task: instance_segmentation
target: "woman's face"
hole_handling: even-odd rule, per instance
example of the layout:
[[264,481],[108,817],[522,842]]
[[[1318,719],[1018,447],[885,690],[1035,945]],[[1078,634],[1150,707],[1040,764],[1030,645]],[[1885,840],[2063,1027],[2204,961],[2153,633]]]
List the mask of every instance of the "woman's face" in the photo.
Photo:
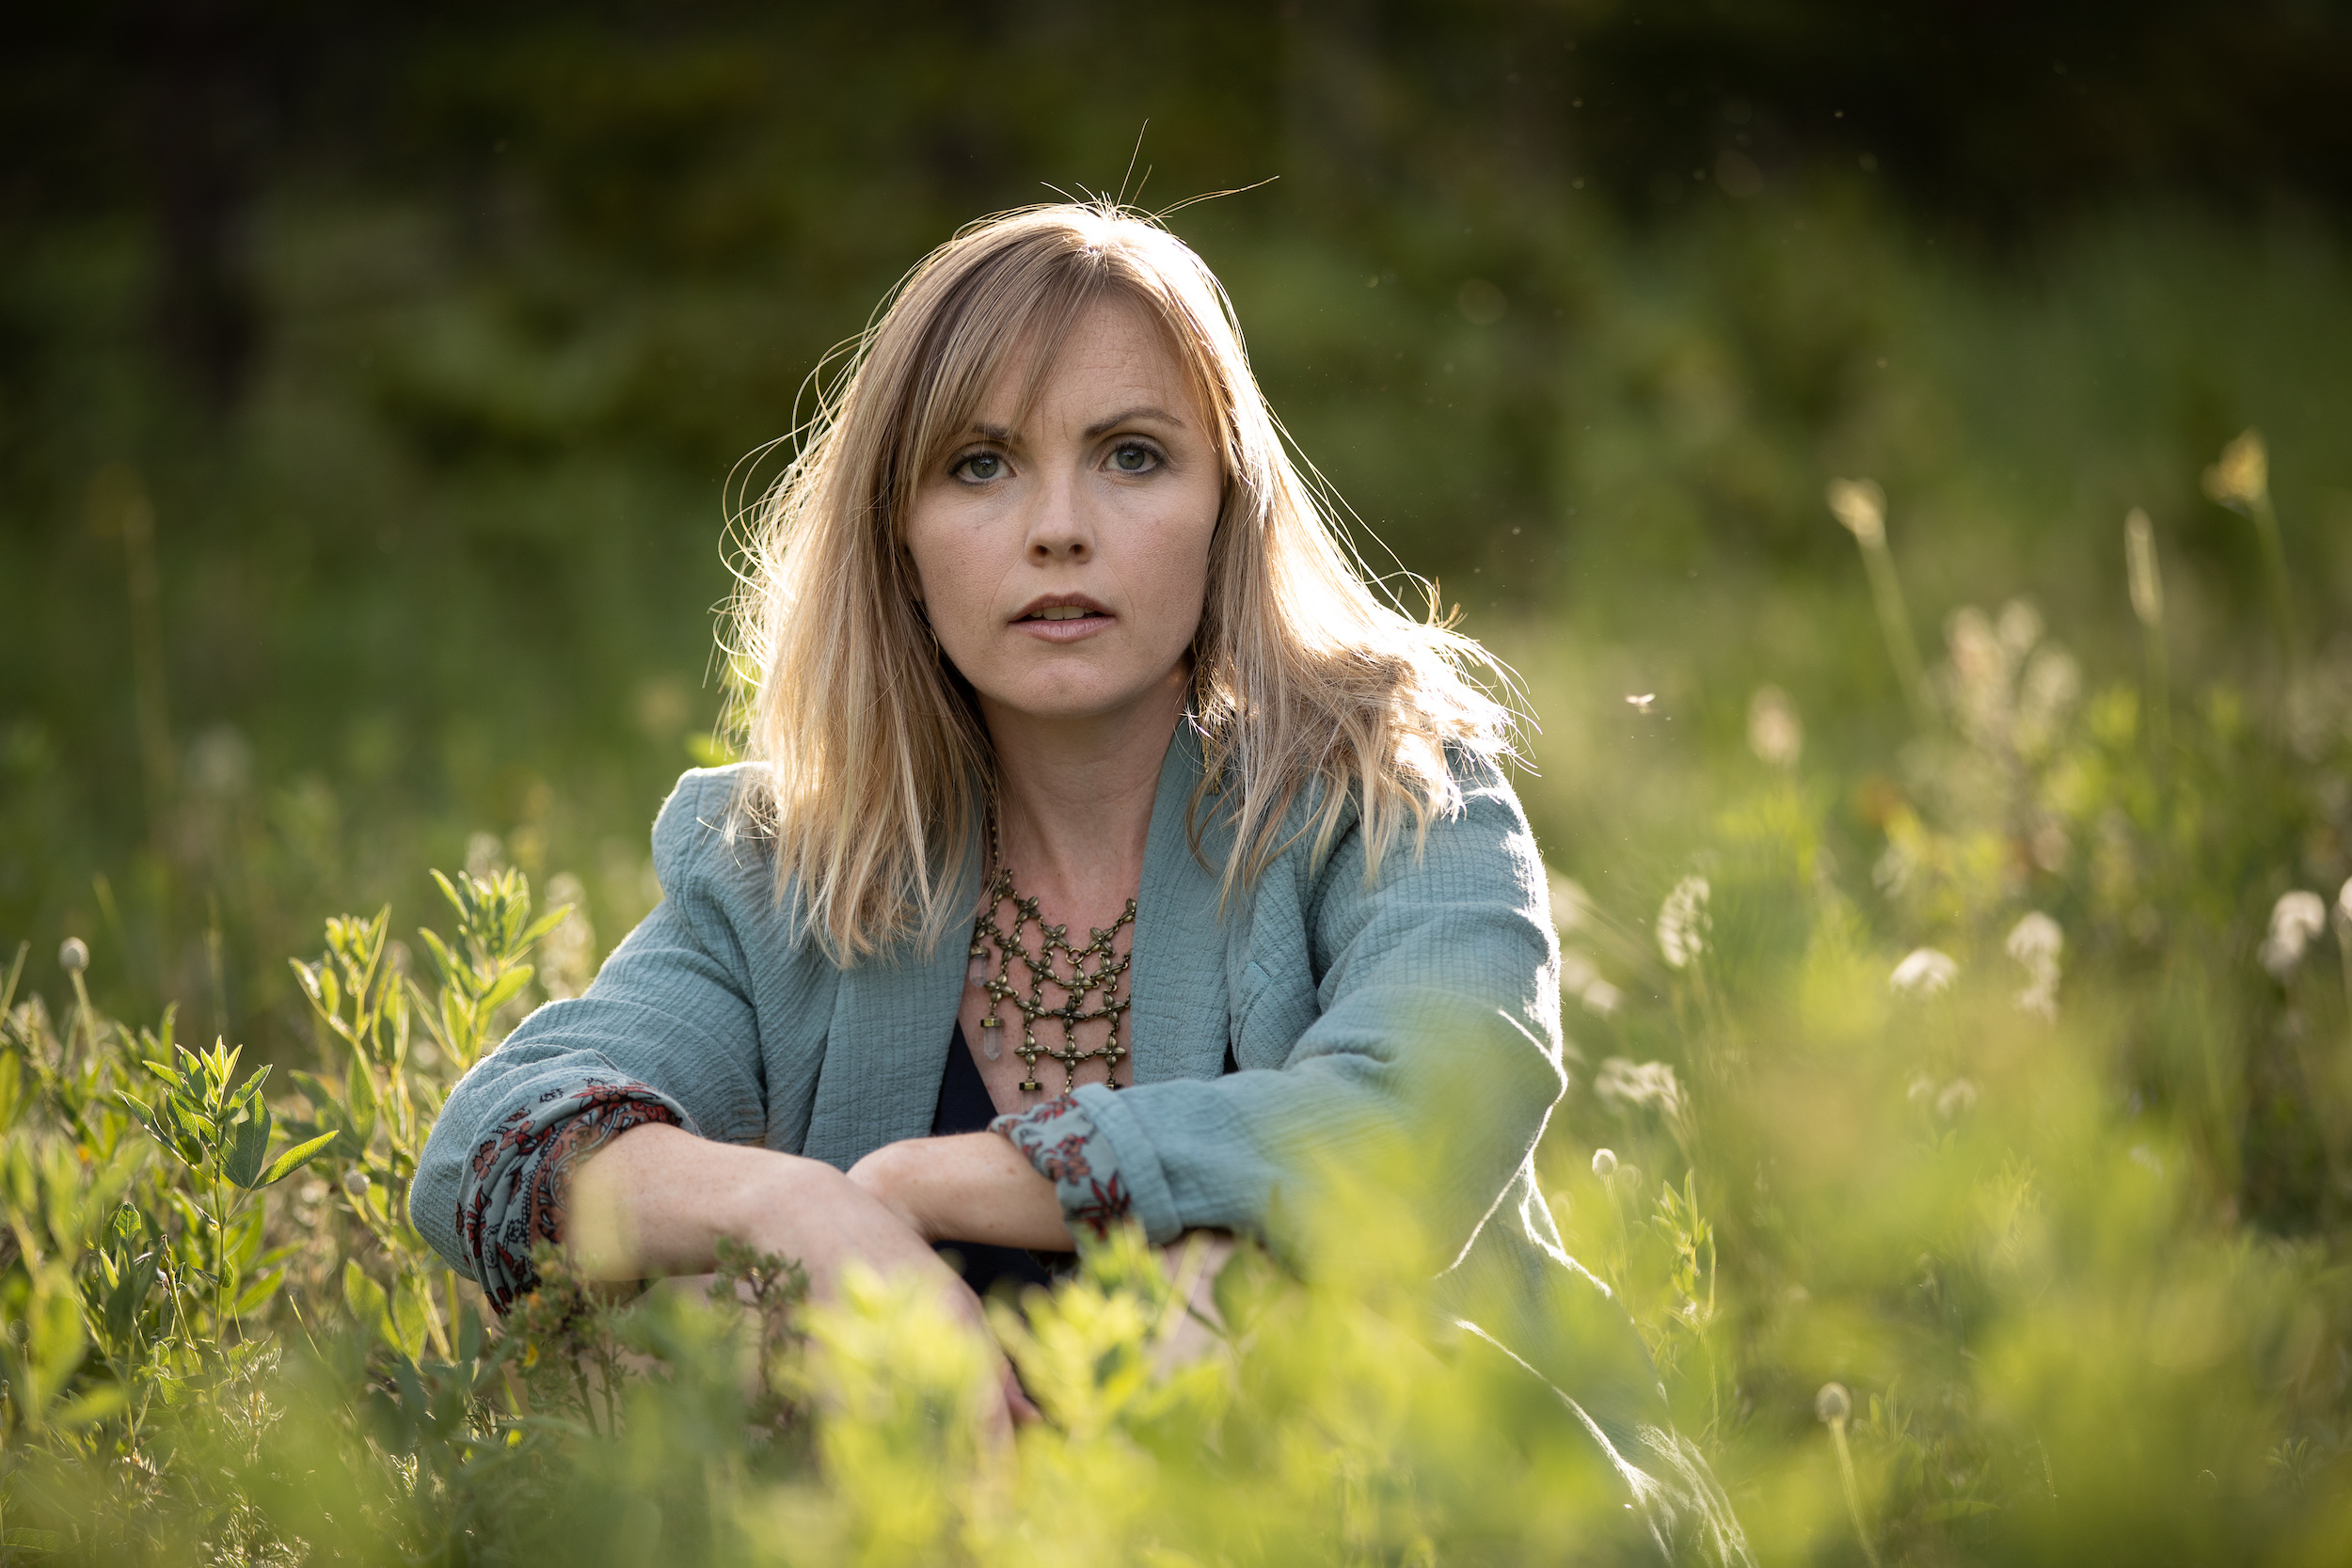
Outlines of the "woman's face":
[[984,707],[1039,719],[1080,720],[1110,716],[1182,685],[1182,662],[1202,614],[1210,543],[1223,496],[1223,476],[1214,438],[1160,327],[1138,305],[1115,298],[1097,303],[1073,327],[1029,412],[1015,424],[1015,404],[1027,366],[1015,356],[946,459],[919,480],[906,533],[919,591],[944,653],[977,691]]

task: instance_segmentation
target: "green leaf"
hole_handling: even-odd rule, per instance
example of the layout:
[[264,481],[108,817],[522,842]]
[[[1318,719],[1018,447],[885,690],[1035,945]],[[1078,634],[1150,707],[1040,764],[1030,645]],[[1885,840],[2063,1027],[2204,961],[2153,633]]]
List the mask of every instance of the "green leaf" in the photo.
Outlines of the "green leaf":
[[268,1165],[255,1185],[265,1186],[274,1184],[300,1169],[322,1152],[341,1135],[339,1132],[329,1132],[308,1141],[289,1148]]
[[271,1271],[253,1279],[241,1293],[234,1304],[233,1311],[237,1317],[242,1318],[257,1311],[275,1296],[283,1286],[285,1277],[283,1271]]
[[549,912],[524,931],[514,944],[513,950],[518,953],[528,950],[563,924],[572,911],[572,905],[564,905]]
[[251,1102],[257,1101],[262,1086],[272,1070],[273,1064],[264,1063],[257,1069],[237,1090],[232,1098],[235,1101]]
[[118,1384],[97,1388],[68,1402],[49,1417],[52,1425],[68,1430],[74,1430],[105,1419],[123,1409],[127,1402],[125,1390]]
[[478,1003],[477,1018],[486,1023],[489,1016],[521,991],[533,976],[533,967],[522,963],[501,974],[493,983]]
[[258,1185],[263,1169],[272,1123],[271,1114],[265,1104],[256,1103],[246,1119],[234,1125],[230,1131],[230,1143],[223,1155],[222,1165],[224,1175],[235,1185],[249,1189]]
[[0,1547],[15,1551],[48,1553],[62,1551],[66,1538],[59,1532],[28,1528],[9,1528],[0,1532]]
[[346,1305],[358,1323],[386,1344],[397,1348],[398,1340],[395,1335],[388,1298],[382,1287],[363,1271],[356,1260],[346,1260],[343,1275],[343,1287]]
[[345,1106],[351,1120],[350,1133],[355,1145],[348,1157],[358,1158],[365,1149],[374,1131],[378,1116],[378,1102],[373,1078],[364,1063],[355,1057],[347,1072],[345,1089]]
[[290,1075],[297,1089],[312,1106],[314,1111],[324,1115],[331,1110],[340,1111],[342,1107],[342,1102],[331,1085],[318,1075],[302,1069],[291,1069]]
[[[430,956],[444,986],[454,984],[457,977],[467,973],[466,967],[451,951],[437,933],[430,928],[421,928],[419,934]],[[444,891],[448,891],[448,884],[443,881]]]
[[426,1343],[430,1315],[430,1307],[419,1281],[409,1276],[399,1281],[392,1306],[392,1319],[397,1337],[397,1346],[412,1362],[421,1357]]

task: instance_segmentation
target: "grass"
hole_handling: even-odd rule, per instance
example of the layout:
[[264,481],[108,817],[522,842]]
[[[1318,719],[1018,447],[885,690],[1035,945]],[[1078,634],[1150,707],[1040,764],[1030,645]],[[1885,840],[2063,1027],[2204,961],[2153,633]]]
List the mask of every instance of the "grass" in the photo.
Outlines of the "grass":
[[[2170,217],[2116,220],[1994,268],[1836,198],[1730,210],[1661,235],[1455,235],[1437,219],[1344,244],[1226,229],[1199,236],[1232,283],[1279,406],[1345,492],[1523,673],[1538,721],[1520,786],[1554,869],[1577,1080],[1540,1153],[1569,1249],[1618,1290],[1762,1561],[2330,1561],[2352,1527],[2352,652],[2343,641],[2344,460],[2326,431],[2352,344],[2335,252],[2291,230],[2249,237]],[[1055,1421],[1001,1456],[963,1432],[974,1358],[882,1286],[812,1311],[785,1259],[735,1259],[762,1329],[668,1292],[618,1310],[561,1280],[498,1334],[400,1219],[407,1164],[451,1077],[535,998],[575,988],[645,906],[642,824],[711,714],[696,617],[722,589],[707,476],[663,451],[517,436],[603,364],[576,340],[514,334],[513,296],[379,283],[373,305],[318,299],[294,313],[274,391],[212,471],[164,459],[57,492],[72,527],[7,535],[27,657],[9,667],[0,916],[40,941],[13,973],[0,1053],[1,1555],[11,1560],[1540,1560],[1640,1552],[1549,1396],[1418,1323],[1415,1287],[1366,1257],[1303,1285],[1248,1257],[1220,1282],[1232,1344],[1173,1376],[1152,1371],[1165,1289],[1123,1253],[1002,1329]],[[131,613],[138,495],[153,508],[155,657],[130,626],[75,673],[69,624]],[[1833,478],[1880,483],[1884,552],[1863,556],[1824,496]],[[383,276],[439,265],[430,234],[359,247]],[[1503,292],[1505,333],[1454,309],[1466,274]],[[2260,490],[2220,453],[2251,422],[2270,436]],[[281,243],[315,262],[352,234],[323,219]],[[176,1057],[167,1032],[251,1050]],[[309,1165],[270,1184],[271,1163],[324,1136]]]

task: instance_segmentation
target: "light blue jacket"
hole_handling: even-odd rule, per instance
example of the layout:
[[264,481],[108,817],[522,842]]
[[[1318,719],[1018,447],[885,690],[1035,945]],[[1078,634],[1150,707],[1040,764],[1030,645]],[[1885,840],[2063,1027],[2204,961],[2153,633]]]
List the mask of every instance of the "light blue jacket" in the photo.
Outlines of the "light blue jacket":
[[[1440,1301],[1560,1390],[1636,1493],[1688,1493],[1668,1474],[1695,1461],[1667,1427],[1662,1393],[1629,1322],[1603,1287],[1567,1258],[1534,1176],[1534,1150],[1564,1085],[1557,951],[1542,861],[1514,792],[1493,767],[1459,761],[1466,809],[1433,825],[1418,856],[1406,833],[1369,884],[1355,816],[1319,861],[1301,835],[1221,915],[1220,874],[1232,838],[1208,801],[1196,855],[1187,823],[1202,764],[1197,736],[1182,726],[1166,757],[1150,826],[1132,942],[1131,1088],[1080,1087],[1075,1096],[1153,1243],[1208,1227],[1281,1238],[1282,1215],[1311,1177],[1375,1149],[1418,1151],[1407,1225],[1440,1281]],[[511,1161],[557,1148],[578,1107],[631,1104],[704,1134],[850,1165],[876,1147],[930,1132],[969,959],[961,930],[842,969],[793,936],[762,841],[727,832],[737,769],[690,771],[660,812],[652,842],[664,900],[614,952],[585,996],[542,1006],[457,1085],[437,1124],[411,1193],[413,1223],[452,1265],[476,1277],[501,1225],[527,1256],[529,1191],[483,1218],[481,1188]],[[961,868],[961,901],[977,904],[977,847]],[[561,1170],[539,1170],[529,1180],[545,1204]]]

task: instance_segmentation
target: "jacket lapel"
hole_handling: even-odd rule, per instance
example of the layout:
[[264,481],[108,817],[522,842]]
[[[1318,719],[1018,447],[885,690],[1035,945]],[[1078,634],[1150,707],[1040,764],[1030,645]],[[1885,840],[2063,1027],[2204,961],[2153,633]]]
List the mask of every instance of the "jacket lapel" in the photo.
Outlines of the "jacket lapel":
[[[966,929],[959,921],[926,958],[915,942],[841,972],[803,1154],[845,1168],[882,1144],[928,1135],[933,1124],[946,1057],[968,965]],[[1218,918],[1218,875],[1194,856],[1186,826],[1187,806],[1202,771],[1199,741],[1187,723],[1180,725],[1164,760],[1148,832],[1132,950],[1129,1038],[1138,1082],[1218,1076],[1229,1038],[1224,933]],[[979,868],[976,843],[958,876],[956,908],[970,906],[977,895]],[[1213,823],[1203,833],[1202,849],[1214,866],[1222,863],[1225,837]]]
[[1204,812],[1202,851],[1207,866],[1194,854],[1186,826],[1187,808],[1202,773],[1199,738],[1186,721],[1180,723],[1164,763],[1148,833],[1132,947],[1130,1032],[1136,1083],[1215,1077],[1221,1073],[1229,1038],[1224,929],[1219,919],[1219,878],[1228,837],[1212,812]]
[[[946,1059],[968,964],[968,916],[959,913],[927,958],[915,940],[841,972],[803,1153],[845,1168],[884,1143],[929,1135],[933,1124]],[[950,908],[963,911],[977,900],[979,870],[977,844],[968,848]]]

